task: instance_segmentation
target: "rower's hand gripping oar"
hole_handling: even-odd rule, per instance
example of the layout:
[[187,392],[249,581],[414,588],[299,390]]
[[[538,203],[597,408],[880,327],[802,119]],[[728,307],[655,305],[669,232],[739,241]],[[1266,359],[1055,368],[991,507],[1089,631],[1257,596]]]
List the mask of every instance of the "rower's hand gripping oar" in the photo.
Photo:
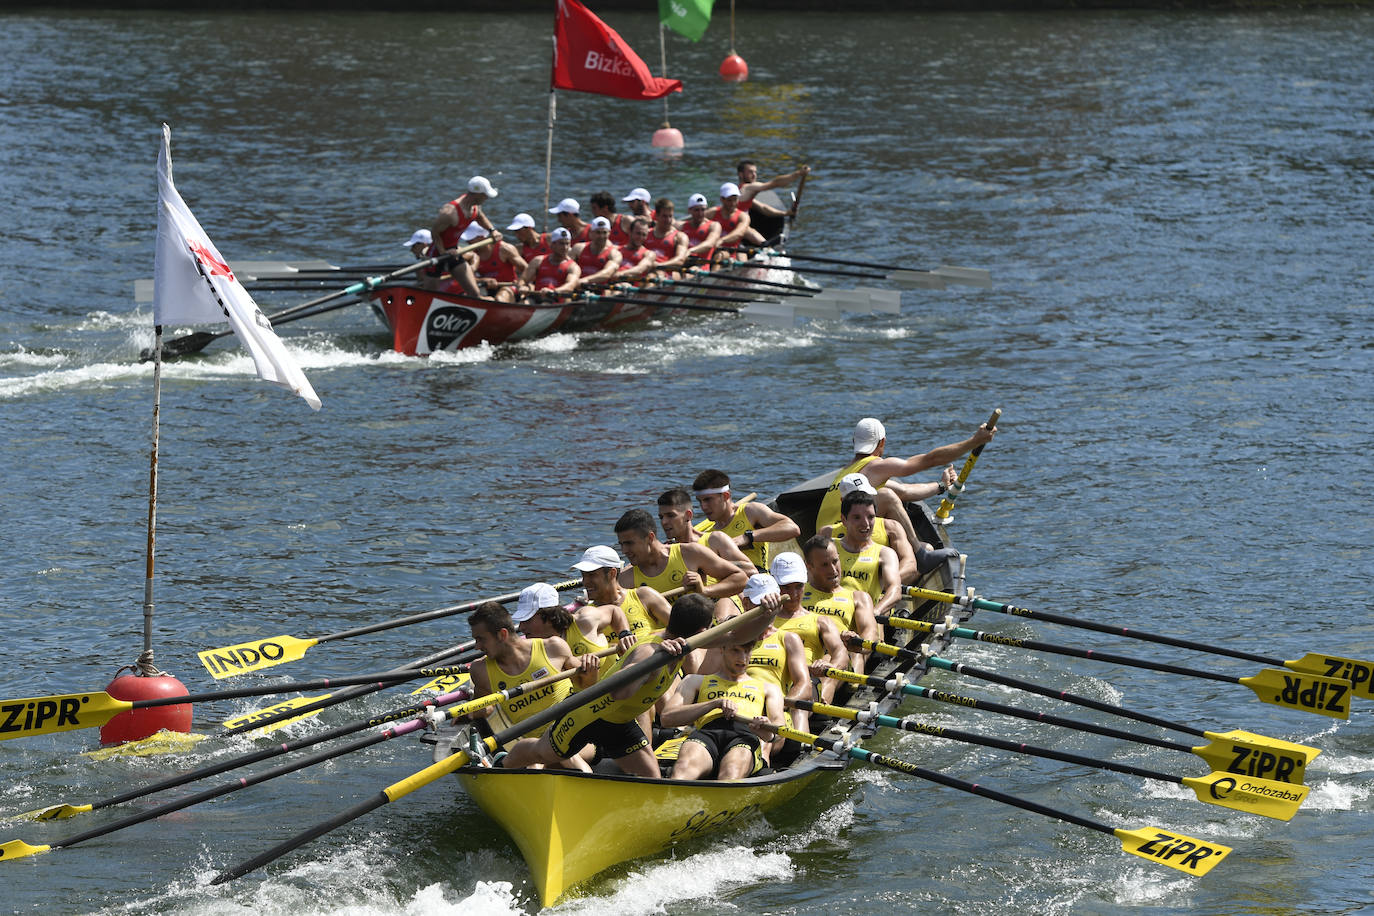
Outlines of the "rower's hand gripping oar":
[[914,586],[904,590],[909,597],[954,604],[974,610],[985,610],[1017,617],[1037,620],[1146,641],[1227,657],[1250,661],[1350,681],[1354,695],[1367,699],[1374,699],[1371,689],[1374,662],[1360,660],[1320,653],[1308,653],[1300,659],[1289,660],[1203,643],[1118,625],[1108,624],[1025,608],[975,597],[972,590],[964,597]]
[[[1304,784],[1305,765],[1319,753],[1319,749],[1302,746],[1306,752],[1281,765],[1281,758],[1266,745],[1221,738],[1201,747],[1193,747],[1183,743],[979,698],[950,693],[907,681],[902,675],[887,679],[831,667],[825,673],[826,677],[852,684],[872,686],[888,693],[898,692],[968,709],[980,710],[1041,723],[1196,755],[1206,762],[1212,771],[1222,771],[1240,776],[1265,778],[1280,783]],[[1053,695],[1052,689],[1044,688],[1045,695]]]
[[1193,790],[1198,800],[1204,803],[1270,818],[1287,821],[1293,817],[1310,791],[1305,785],[1292,785],[1251,777],[1238,778],[1230,773],[1213,772],[1201,777],[1183,777],[1120,762],[1061,751],[948,728],[924,722],[910,716],[900,718],[805,700],[787,700],[788,705],[818,714],[933,736],[957,742],[987,747],[1181,785]]
[[[332,641],[344,639],[472,611],[487,600],[504,603],[517,600],[520,592],[513,592],[493,598],[477,600],[313,638],[302,638],[285,635],[202,651],[197,654],[207,671],[216,679],[223,679],[299,660],[313,646]],[[580,580],[568,580],[554,585],[557,590],[565,590],[580,585]]]
[[[222,872],[210,883],[218,884],[238,878],[335,829],[460,769],[472,759],[467,751],[460,751],[383,789],[376,796],[306,830],[262,854]],[[494,749],[534,729],[539,729],[573,711],[602,697],[623,686],[631,684],[672,662],[675,656],[659,645],[649,658],[608,675],[593,685],[550,707],[522,720],[485,741],[487,748]],[[688,639],[682,654],[713,644],[715,640],[746,623],[753,623],[769,612],[761,607],[731,618]]]
[[[903,628],[992,644],[1129,666],[1189,677],[1242,685],[1252,690],[1261,702],[1342,720],[1349,718],[1348,698],[1351,692],[1351,684],[1348,680],[1331,678],[1304,672],[1288,672],[1277,669],[1265,669],[1250,677],[1239,677],[1076,647],[987,633],[945,623],[935,624],[891,616],[878,620]],[[866,650],[873,651],[876,644],[861,639]]]
[[[268,321],[279,324],[314,316],[333,309],[327,308],[310,311],[338,299],[369,291],[384,283],[436,265],[489,244],[491,239],[483,240],[440,256],[410,264],[383,276],[367,277],[340,290],[273,314],[265,316]],[[198,352],[214,340],[233,334],[232,329],[218,332],[201,331],[162,341],[162,354],[164,358],[182,356]],[[140,355],[140,362],[146,362],[153,358],[151,349],[144,349]],[[339,304],[332,308],[342,308],[356,304],[351,301]]]
[[923,779],[1089,829],[1115,836],[1122,841],[1123,851],[1195,876],[1203,876],[1232,851],[1229,847],[1155,827],[1133,829],[1115,828],[1110,825],[921,767],[903,760],[782,726],[777,731],[782,737],[875,765],[916,776]]
[[[935,514],[936,523],[947,526],[953,522],[952,513],[956,500],[964,491],[966,482],[984,448],[987,443],[983,443],[972,449],[960,471],[954,484],[948,489]],[[998,407],[992,412],[986,425],[987,429],[994,430],[1003,411]]]

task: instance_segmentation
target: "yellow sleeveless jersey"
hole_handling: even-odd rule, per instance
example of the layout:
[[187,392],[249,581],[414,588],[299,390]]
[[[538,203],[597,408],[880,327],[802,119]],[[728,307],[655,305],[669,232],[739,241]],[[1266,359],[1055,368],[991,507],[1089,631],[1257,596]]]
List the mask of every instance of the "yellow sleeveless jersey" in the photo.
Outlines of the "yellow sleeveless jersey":
[[788,675],[787,654],[783,641],[784,633],[780,630],[763,637],[757,642],[749,658],[747,672],[748,676],[760,681],[772,683],[785,694],[791,685]]
[[841,585],[833,592],[825,592],[808,583],[804,590],[801,603],[804,610],[826,615],[834,618],[841,632],[854,630],[854,620],[855,606],[852,588]]
[[668,546],[669,550],[669,557],[664,569],[660,574],[652,577],[645,576],[637,566],[633,567],[634,587],[646,585],[661,593],[669,591],[682,586],[687,569],[685,562],[681,555],[681,544],[674,543]]
[[661,627],[646,607],[635,589],[626,589],[625,595],[620,604],[620,608],[625,615],[628,623],[628,628],[639,642],[647,641],[648,635]]
[[839,557],[842,575],[842,585],[857,591],[866,591],[876,604],[882,594],[881,573],[881,546],[873,542],[858,552],[852,552],[846,549],[841,540],[836,539],[834,543]]
[[826,653],[819,632],[819,617],[816,613],[804,611],[791,618],[775,617],[775,625],[780,632],[793,632],[801,639],[809,665]]
[[[736,721],[745,721],[764,714],[765,704],[765,689],[762,683],[747,674],[738,681],[729,680],[720,675],[710,675],[705,677],[698,688],[694,702],[705,702],[724,697],[733,700],[736,708],[735,717]],[[712,709],[694,722],[694,727],[700,728],[724,715],[720,709]]]
[[878,456],[868,455],[856,460],[848,466],[837,473],[823,498],[817,514],[816,526],[817,530],[828,525],[839,525],[841,520],[840,505],[839,482],[848,474],[859,472]]
[[[724,527],[717,526],[714,521],[707,519],[694,526],[696,530],[704,535],[718,529],[733,539],[755,529],[746,514],[746,505],[738,505],[734,514],[728,523]],[[741,549],[758,570],[767,571],[769,559],[768,543],[756,542],[752,547]]]
[[[568,697],[571,692],[570,681],[564,680],[543,687],[536,691],[503,701],[495,707],[503,728],[514,724]],[[531,658],[525,669],[515,675],[506,674],[491,658],[485,658],[486,673],[493,692],[504,690],[524,684],[557,672],[551,667],[544,645],[544,639],[531,639]],[[541,729],[532,729],[527,735],[535,734]]]

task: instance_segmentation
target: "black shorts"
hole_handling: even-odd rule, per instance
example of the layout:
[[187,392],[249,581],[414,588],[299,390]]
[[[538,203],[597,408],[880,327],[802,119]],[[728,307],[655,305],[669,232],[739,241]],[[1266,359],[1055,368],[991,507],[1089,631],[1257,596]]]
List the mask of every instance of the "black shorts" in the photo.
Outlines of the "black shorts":
[[625,723],[614,723],[597,719],[576,732],[568,742],[566,749],[555,747],[555,751],[568,758],[579,752],[589,744],[595,745],[600,756],[617,760],[635,753],[649,746],[649,742],[636,720]]
[[706,749],[711,759],[713,772],[717,770],[722,759],[733,748],[743,745],[751,750],[754,763],[746,775],[754,775],[763,770],[762,743],[760,738],[741,724],[735,723],[719,725],[712,723],[703,728],[693,730],[685,741],[698,743]]

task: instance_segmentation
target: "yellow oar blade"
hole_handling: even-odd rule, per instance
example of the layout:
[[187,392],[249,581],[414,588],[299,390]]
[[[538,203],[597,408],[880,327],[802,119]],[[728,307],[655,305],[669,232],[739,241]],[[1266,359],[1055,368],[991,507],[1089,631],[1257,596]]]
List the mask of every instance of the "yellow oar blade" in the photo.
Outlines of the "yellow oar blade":
[[1353,659],[1320,653],[1309,653],[1297,660],[1284,661],[1284,666],[1288,669],[1319,674],[1327,677],[1342,678],[1350,681],[1355,695],[1367,699],[1374,699],[1374,662]]
[[309,648],[317,644],[316,639],[301,639],[287,635],[283,635],[199,652],[198,657],[209,673],[216,679],[223,679],[268,668],[300,659]]
[[71,805],[63,803],[25,812],[13,816],[7,820],[32,820],[45,821],[66,819],[93,810],[93,806],[88,804],[84,805]]
[[114,698],[103,692],[24,698],[0,702],[0,740],[6,740],[102,726],[117,714],[132,709],[132,703]]
[[1230,773],[1214,772],[1202,777],[1185,777],[1182,783],[1194,791],[1199,801],[1243,812],[1286,821],[1294,816],[1310,791],[1307,786],[1288,784],[1260,778],[1238,777]]
[[1262,702],[1329,717],[1345,720],[1349,718],[1349,700],[1352,685],[1350,681],[1304,672],[1289,672],[1282,669],[1268,668],[1255,675],[1238,679],[1240,683],[1250,688]]
[[1135,830],[1117,829],[1112,832],[1122,841],[1124,851],[1198,877],[1205,875],[1232,851],[1230,847],[1197,839],[1155,827],[1148,827]]
[[1193,748],[1193,753],[1205,760],[1213,770],[1293,784],[1305,784],[1306,766],[1322,751],[1316,748],[1237,730],[1225,733],[1206,732],[1204,736],[1210,739],[1210,744]]
[[204,734],[173,732],[164,729],[147,738],[89,751],[82,752],[80,756],[95,760],[104,760],[116,757],[141,757],[188,752],[208,736]]
[[467,683],[471,680],[467,673],[451,674],[439,676],[411,691],[410,695],[414,696],[430,692],[441,693],[448,693]]
[[[250,725],[255,722],[267,719],[277,714],[328,698],[333,694],[324,694],[311,697],[298,697],[227,720],[222,724],[227,730]],[[318,715],[323,708],[312,710],[301,715],[274,722],[253,732],[252,737],[260,737],[293,723],[305,720]]]
[[49,851],[51,847],[47,845],[32,846],[21,841],[16,840],[0,844],[0,860],[18,859],[36,855]]

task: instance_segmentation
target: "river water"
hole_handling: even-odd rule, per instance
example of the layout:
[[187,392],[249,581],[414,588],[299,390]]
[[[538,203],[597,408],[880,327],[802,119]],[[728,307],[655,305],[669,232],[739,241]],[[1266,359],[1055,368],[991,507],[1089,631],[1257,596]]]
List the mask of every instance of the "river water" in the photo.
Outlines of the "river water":
[[[611,541],[614,518],[712,465],[764,496],[839,464],[858,416],[883,417],[894,451],[909,454],[964,437],[996,406],[1006,411],[956,516],[972,584],[987,597],[1292,658],[1317,649],[1369,659],[1374,417],[1371,412],[1374,14],[1330,12],[739,16],[736,45],[753,72],[742,86],[720,82],[724,20],[697,46],[670,36],[670,69],[688,88],[669,103],[689,148],[671,161],[648,150],[662,107],[569,93],[559,96],[553,197],[644,187],[680,200],[733,177],[733,160],[752,155],[768,175],[813,163],[793,250],[920,267],[949,263],[991,269],[995,286],[904,293],[902,312],[772,329],[733,319],[688,320],[418,360],[398,357],[364,308],[281,328],[324,403],[321,413],[253,378],[246,355],[226,341],[164,371],[156,639],[159,663],[198,690],[213,689],[194,652],[277,632],[307,638],[562,577],[583,546]],[[497,218],[542,205],[550,17],[339,14],[148,14],[4,15],[0,85],[0,429],[4,695],[97,690],[139,651],[152,370],[136,361],[152,323],[132,284],[152,274],[159,122],[171,123],[177,187],[230,260],[327,258],[337,263],[401,262],[401,242],[476,172],[498,185]],[[1348,913],[1374,902],[1374,729],[1365,703],[1344,723],[1263,705],[1240,686],[965,642],[956,657],[1210,729],[1238,727],[1321,746],[1305,808],[1288,824],[1202,806],[1186,788],[901,734],[876,742],[889,753],[1120,827],[1164,826],[1233,846],[1236,852],[1200,881],[1126,855],[1115,839],[900,776],[856,767],[790,810],[717,839],[613,870],[557,912]],[[425,789],[231,885],[209,887],[212,876],[425,764],[423,748],[403,739],[102,839],[0,866],[0,911],[32,913],[517,913],[537,910],[518,852],[450,783]],[[254,746],[208,740],[185,759],[89,760],[90,732],[0,744],[0,816],[60,801],[85,803]],[[378,670],[465,638],[457,619],[318,646],[286,671],[299,678]],[[1188,775],[1206,770],[1194,756],[913,703],[929,719]],[[1256,665],[982,613],[976,626],[1246,676]],[[1,838],[48,844],[122,815],[118,807],[61,823],[7,823]],[[656,62],[654,19],[616,12],[608,20]],[[1025,705],[1054,706],[944,675],[935,684]],[[198,731],[259,704],[246,700],[197,708]],[[399,704],[387,695],[320,718],[334,724]],[[263,294],[269,310],[303,297]]]

